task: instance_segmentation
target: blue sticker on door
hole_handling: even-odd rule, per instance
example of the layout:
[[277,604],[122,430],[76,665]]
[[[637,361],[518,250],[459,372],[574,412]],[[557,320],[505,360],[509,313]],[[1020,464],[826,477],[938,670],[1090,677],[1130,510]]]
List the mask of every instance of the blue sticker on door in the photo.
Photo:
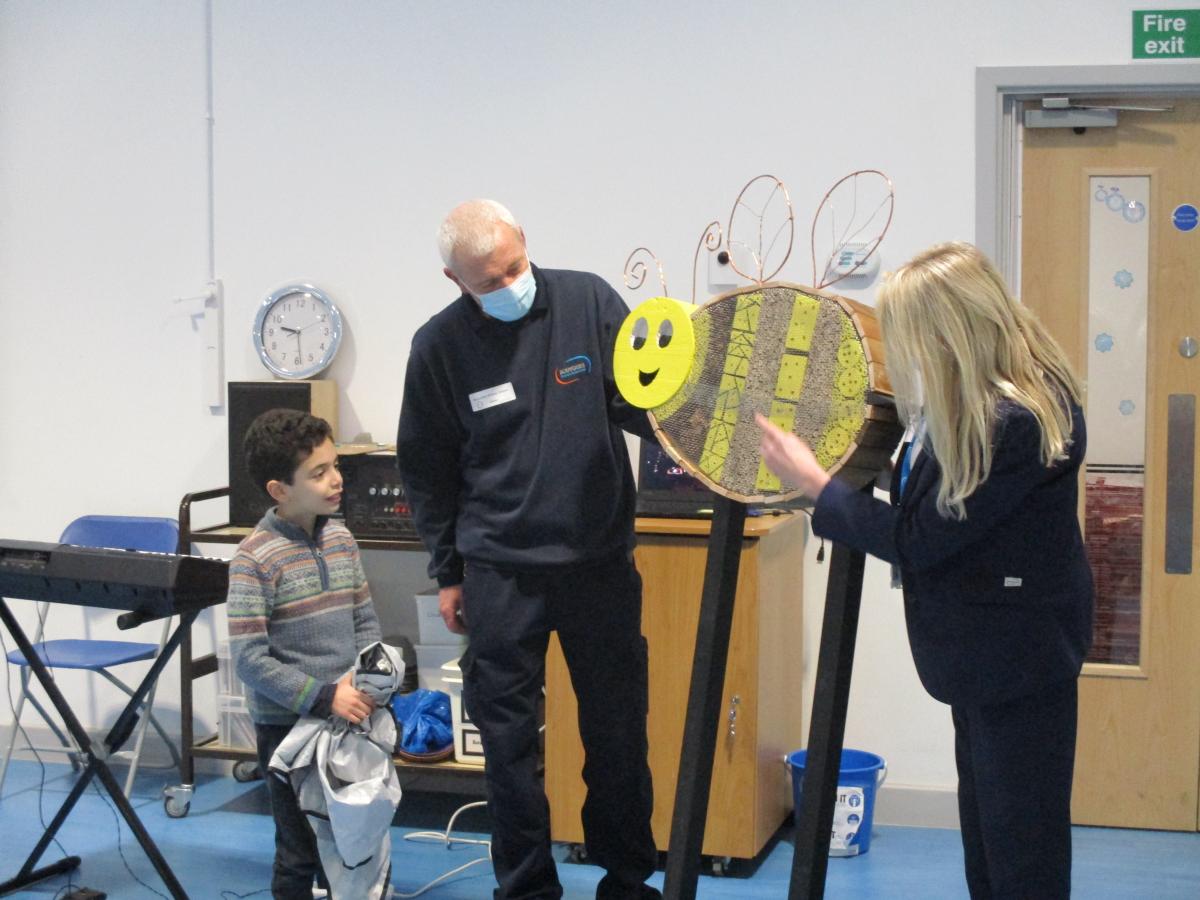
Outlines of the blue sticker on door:
[[1175,208],[1172,214],[1172,221],[1177,230],[1185,232],[1194,230],[1200,222],[1200,212],[1195,205],[1189,204],[1181,204]]

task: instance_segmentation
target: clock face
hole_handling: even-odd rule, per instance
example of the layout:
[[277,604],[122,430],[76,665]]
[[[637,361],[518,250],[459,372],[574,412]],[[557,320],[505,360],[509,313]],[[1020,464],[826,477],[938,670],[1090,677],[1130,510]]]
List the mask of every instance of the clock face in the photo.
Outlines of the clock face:
[[271,372],[285,378],[301,379],[313,377],[331,363],[341,342],[342,324],[340,313],[331,299],[311,284],[288,285],[272,293],[259,307],[252,336],[260,359]]

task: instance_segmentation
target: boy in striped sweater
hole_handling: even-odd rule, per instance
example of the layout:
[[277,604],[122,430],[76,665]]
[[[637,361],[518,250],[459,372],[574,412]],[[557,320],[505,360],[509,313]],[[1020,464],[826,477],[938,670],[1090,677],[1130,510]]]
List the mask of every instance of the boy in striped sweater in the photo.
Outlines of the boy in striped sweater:
[[[330,426],[324,420],[296,410],[274,409],[257,416],[244,437],[248,471],[276,504],[241,543],[231,564],[227,612],[232,655],[238,676],[247,685],[250,712],[256,728],[258,764],[265,775],[275,749],[301,715],[336,715],[356,723],[371,715],[373,700],[353,686],[351,671],[359,650],[382,637],[355,540],[343,525],[328,519],[340,506],[342,481]],[[324,882],[314,835],[288,782],[268,775],[266,779],[276,830],[276,850],[271,888],[275,900],[311,900],[314,875]]]

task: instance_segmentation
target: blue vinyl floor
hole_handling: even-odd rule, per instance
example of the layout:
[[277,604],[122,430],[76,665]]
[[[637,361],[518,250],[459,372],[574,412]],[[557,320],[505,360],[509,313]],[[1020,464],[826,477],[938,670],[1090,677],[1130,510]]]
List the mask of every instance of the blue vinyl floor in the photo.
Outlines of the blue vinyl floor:
[[[159,791],[169,778],[162,772],[140,773],[133,802],[147,829],[191,898],[266,897],[272,856],[272,826],[262,782],[239,784],[230,777],[207,776],[198,784],[188,817],[172,820],[165,815]],[[1073,896],[1085,900],[1200,899],[1200,835],[1076,827]],[[826,897],[878,900],[934,900],[966,897],[958,831],[883,826],[875,828],[869,852],[857,858],[829,860]],[[62,846],[83,859],[73,883],[103,890],[117,900],[166,895],[160,880],[123,822],[118,831],[116,811],[90,787],[60,831]],[[411,893],[448,870],[487,853],[480,845],[455,847],[406,841],[403,835],[418,830],[443,830],[454,810],[471,796],[408,788],[393,827],[393,883],[399,893]],[[41,791],[42,771],[36,762],[15,761],[0,804],[0,882],[14,876],[42,833],[41,818],[49,822],[74,781],[67,765],[48,762]],[[732,877],[701,876],[698,897],[745,900],[786,897],[791,863],[790,828],[786,826],[756,866],[734,866]],[[490,865],[482,863],[421,895],[435,900],[487,900],[493,885]],[[601,873],[594,866],[559,863],[567,899],[590,900]],[[484,838],[489,827],[486,810],[469,810],[457,820],[455,836]],[[66,878],[59,877],[8,896],[47,900],[65,893]],[[63,854],[52,845],[42,860],[51,863]],[[564,859],[566,847],[556,847],[557,858]],[[661,887],[661,870],[651,880]]]

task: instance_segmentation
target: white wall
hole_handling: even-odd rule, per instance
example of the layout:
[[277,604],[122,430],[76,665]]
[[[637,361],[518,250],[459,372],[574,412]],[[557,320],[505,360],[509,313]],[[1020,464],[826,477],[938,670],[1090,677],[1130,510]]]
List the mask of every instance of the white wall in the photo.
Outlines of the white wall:
[[[226,285],[226,377],[263,378],[248,336],[256,306],[271,290],[293,279],[309,279],[333,294],[349,322],[348,340],[329,374],[341,386],[341,439],[363,431],[392,440],[410,336],[455,293],[442,277],[432,235],[442,215],[461,199],[486,194],[509,204],[527,228],[532,259],[544,265],[595,270],[617,285],[627,252],[646,243],[663,258],[674,293],[686,295],[694,242],[709,219],[725,219],[736,190],[752,175],[770,171],[787,182],[798,216],[798,250],[780,277],[808,282],[807,222],[828,185],[855,167],[879,167],[896,181],[896,217],[882,251],[885,270],[935,240],[972,237],[974,208],[974,77],[976,66],[1128,63],[1132,2],[988,2],[712,3],[336,3],[320,0],[216,2],[214,11],[216,158],[216,274]],[[0,536],[49,541],[70,518],[89,512],[172,515],[182,493],[225,483],[225,419],[202,406],[200,335],[170,298],[197,293],[206,280],[204,2],[8,0],[0,6],[0,321],[8,332],[0,341]],[[870,563],[846,742],[887,756],[892,784],[952,788],[955,779],[948,712],[919,688],[908,651],[899,592],[890,591],[883,566]],[[811,558],[805,573],[805,664],[788,690],[810,697],[826,569]],[[54,628],[115,635],[110,618],[58,608]],[[97,725],[118,703],[101,691],[82,709]],[[370,563],[379,584],[393,581],[398,560],[375,553]],[[420,564],[409,560],[397,582],[420,581]],[[177,689],[166,679],[159,702],[177,708]],[[202,650],[220,627],[210,617],[197,640]],[[197,698],[211,722],[211,691]]]

